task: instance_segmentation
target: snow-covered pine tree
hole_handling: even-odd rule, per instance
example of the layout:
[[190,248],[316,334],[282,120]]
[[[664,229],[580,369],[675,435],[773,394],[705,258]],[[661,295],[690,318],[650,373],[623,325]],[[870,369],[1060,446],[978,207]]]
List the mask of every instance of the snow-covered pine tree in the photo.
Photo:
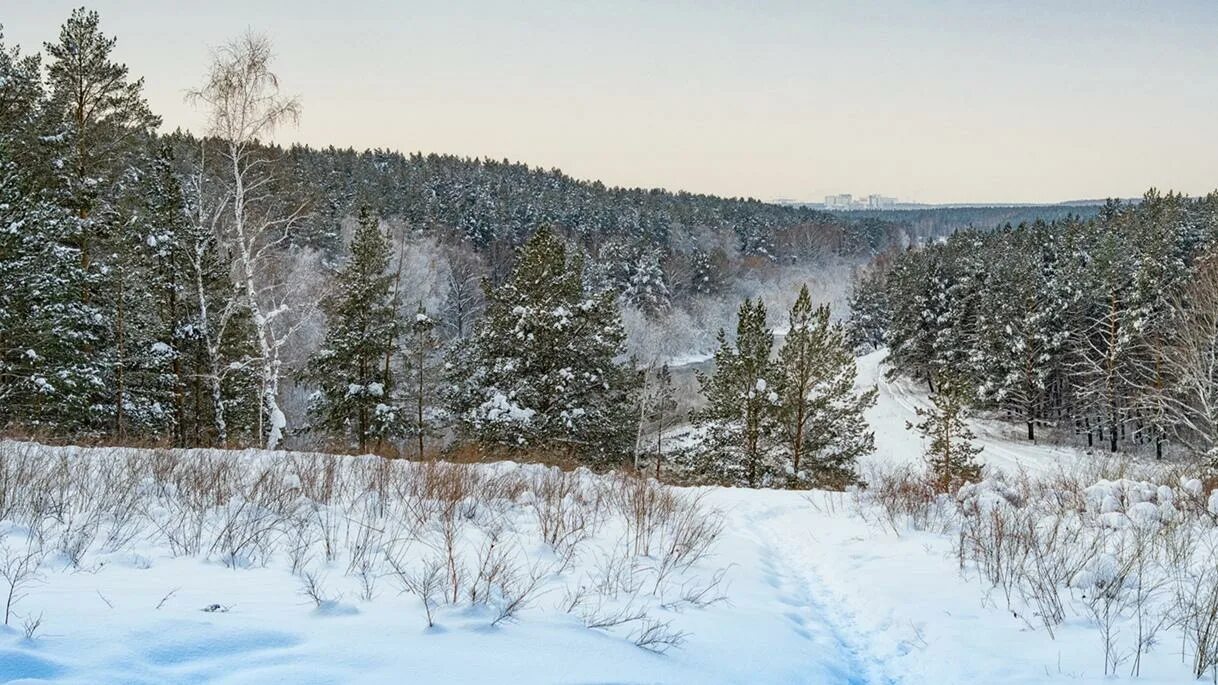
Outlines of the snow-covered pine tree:
[[857,368],[842,327],[831,323],[828,304],[813,308],[808,288],[804,284],[790,312],[790,327],[778,354],[776,384],[780,402],[778,424],[785,456],[791,460],[790,476],[793,483],[808,484],[823,488],[840,489],[857,482],[857,458],[874,451],[874,434],[869,429],[863,412],[876,402],[877,390],[855,391]]
[[414,442],[416,457],[421,460],[426,456],[426,441],[436,435],[438,427],[435,414],[441,368],[437,360],[440,343],[436,333],[437,322],[420,305],[413,319],[407,327],[409,333],[405,353],[408,370],[410,416],[404,419],[406,437]]
[[929,409],[917,408],[917,415],[923,418],[918,424],[907,423],[907,429],[916,429],[926,441],[925,454],[936,489],[940,492],[952,492],[965,483],[980,480],[981,468],[975,458],[983,449],[973,444],[975,437],[965,420],[968,415],[971,393],[968,383],[959,381],[948,373],[940,377],[937,389],[931,396],[933,406]]
[[352,240],[350,258],[334,275],[331,292],[323,299],[322,308],[326,315],[326,330],[322,346],[309,365],[306,377],[319,386],[309,405],[313,428],[342,436],[363,453],[371,440],[388,436],[399,427],[401,409],[395,399],[398,393],[396,371],[384,361],[396,349],[399,326],[390,291],[393,277],[389,272],[389,244],[379,225],[379,218],[366,207],[361,209],[360,218]]
[[667,310],[670,305],[670,296],[658,254],[655,250],[646,250],[632,267],[629,279],[623,292],[623,299],[649,316],[657,315]]
[[1110,451],[1116,452],[1131,414],[1136,367],[1134,362],[1144,341],[1139,333],[1149,312],[1142,307],[1133,288],[1133,262],[1136,256],[1118,224],[1129,221],[1117,202],[1108,205],[1088,233],[1090,237],[1087,258],[1078,277],[1088,296],[1081,304],[1078,323],[1071,328],[1073,353],[1069,370],[1074,378],[1079,409],[1095,419],[1098,432]]
[[181,189],[173,172],[171,152],[163,147],[152,160],[142,160],[143,169],[130,169],[127,186],[132,190],[116,208],[121,229],[111,240],[112,267],[102,280],[112,303],[115,319],[112,325],[115,421],[114,434],[120,439],[133,435],[180,440],[179,425],[183,419],[182,374],[174,336],[186,317],[180,304],[185,283],[181,244],[188,226]]
[[888,295],[890,320],[887,334],[889,377],[901,374],[924,380],[933,388],[933,378],[937,324],[946,311],[945,291],[937,262],[939,258],[935,247],[922,250],[908,250],[897,258],[886,281]]
[[980,341],[978,348],[979,397],[984,401],[993,402],[1026,425],[1028,440],[1035,441],[1035,426],[1048,418],[1050,385],[1061,364],[1062,349],[1069,337],[1065,315],[1069,302],[1060,282],[1061,261],[1057,235],[1045,224],[1039,222],[1012,230],[1008,227],[990,238],[991,249],[997,248],[1008,252],[1004,257],[991,260],[993,272],[990,284],[981,295],[982,305],[979,312]]
[[61,28],[58,41],[44,45],[50,58],[47,69],[49,92],[43,140],[53,158],[53,193],[57,203],[69,212],[74,224],[62,237],[64,252],[75,251],[76,266],[61,262],[61,278],[76,285],[76,293],[57,306],[73,310],[72,330],[59,330],[65,339],[52,363],[58,366],[58,403],[74,409],[61,428],[99,432],[121,428],[125,403],[120,342],[124,342],[125,296],[115,289],[127,281],[115,277],[133,271],[133,265],[117,263],[127,258],[128,227],[122,223],[121,205],[131,199],[133,168],[139,165],[149,140],[161,120],[150,111],[142,96],[142,80],[130,80],[126,66],[110,59],[116,40],[100,32],[98,13],[77,8]]
[[848,340],[853,347],[874,350],[880,349],[885,343],[885,336],[888,329],[890,316],[886,290],[886,279],[889,266],[885,263],[877,260],[877,263],[856,270],[853,276],[853,285],[848,300],[850,314],[847,323]]
[[631,410],[636,383],[634,371],[620,361],[624,353],[624,333],[613,292],[589,292],[583,281],[583,261],[577,254],[569,257],[565,243],[549,228],[542,226],[522,249],[513,277],[496,289],[486,284],[487,312],[472,336],[456,346],[449,363],[450,393],[446,401],[463,436],[483,446],[513,450],[553,450],[585,461],[610,463],[629,453],[638,414]]
[[735,343],[728,340],[724,330],[720,329],[717,336],[718,346],[714,356],[715,371],[709,375],[699,373],[698,378],[708,406],[693,413],[694,425],[704,432],[702,469],[716,479],[755,487],[773,481],[782,470],[775,465],[771,440],[779,397],[774,388],[775,370],[771,357],[773,335],[767,324],[764,303],[746,299],[739,308]]
[[29,155],[39,150],[37,124],[45,98],[40,78],[40,62],[37,56],[22,55],[17,48],[7,49],[0,29],[0,283],[5,284],[0,290],[0,427],[13,423],[34,423],[33,411],[47,382],[40,351],[48,333],[40,316],[45,270],[42,260],[50,256],[45,247],[50,243],[41,233],[50,232],[56,219],[56,209],[38,198],[39,190],[34,171],[38,164]]

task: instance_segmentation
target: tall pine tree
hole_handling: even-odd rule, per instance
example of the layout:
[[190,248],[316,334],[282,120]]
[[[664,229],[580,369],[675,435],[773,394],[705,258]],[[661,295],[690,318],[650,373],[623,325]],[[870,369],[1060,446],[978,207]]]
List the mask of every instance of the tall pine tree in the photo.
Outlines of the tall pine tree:
[[777,385],[780,401],[778,423],[786,456],[791,459],[791,475],[794,481],[829,488],[842,488],[858,481],[856,463],[858,458],[874,450],[874,435],[868,428],[863,412],[876,402],[877,391],[873,388],[860,393],[855,391],[857,369],[842,327],[831,323],[828,304],[813,309],[808,288],[804,284],[790,312],[790,326],[777,360]]
[[530,448],[553,451],[588,462],[612,463],[629,453],[637,417],[631,408],[636,384],[634,372],[623,363],[625,335],[612,291],[591,292],[584,283],[584,264],[579,254],[569,255],[565,243],[547,227],[541,227],[523,248],[513,277],[497,289],[486,283],[487,312],[474,334],[459,344],[449,362],[449,405],[462,435],[484,446],[515,450]]
[[777,473],[771,441],[774,428],[774,417],[780,398],[772,386],[776,375],[771,357],[773,335],[766,323],[766,309],[760,300],[754,302],[746,299],[739,309],[735,341],[730,343],[722,329],[717,333],[718,348],[714,356],[714,373],[698,375],[707,406],[693,414],[694,425],[704,432],[705,469],[710,475],[724,481],[747,484],[750,488],[773,481]]
[[397,345],[398,325],[391,295],[392,276],[388,271],[390,255],[388,241],[379,226],[379,219],[364,207],[352,240],[350,258],[334,277],[331,291],[321,304],[328,321],[322,348],[310,363],[307,377],[319,385],[310,407],[314,428],[345,436],[353,447],[366,451],[371,440],[385,437],[395,431],[401,419],[397,401],[397,374],[392,366],[384,363],[387,356],[393,354]]

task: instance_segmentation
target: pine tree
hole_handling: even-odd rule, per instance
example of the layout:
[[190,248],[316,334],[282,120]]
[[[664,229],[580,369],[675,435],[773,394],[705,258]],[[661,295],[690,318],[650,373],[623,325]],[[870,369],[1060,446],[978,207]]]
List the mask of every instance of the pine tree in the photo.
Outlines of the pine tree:
[[704,431],[704,445],[707,461],[705,469],[721,479],[754,487],[773,478],[775,474],[770,443],[775,412],[780,398],[772,387],[776,371],[770,358],[774,337],[766,322],[766,312],[763,302],[746,299],[739,309],[736,338],[733,345],[721,328],[717,334],[718,348],[714,356],[715,369],[712,375],[698,374],[699,381],[708,406],[693,414],[694,425]]
[[924,380],[933,388],[933,373],[935,366],[935,343],[939,320],[946,310],[945,295],[935,262],[939,257],[934,247],[923,250],[910,250],[897,257],[887,281],[890,322],[887,333],[889,375],[902,374]]
[[435,358],[440,347],[436,332],[436,321],[427,314],[421,304],[408,329],[410,333],[406,353],[409,371],[411,415],[407,435],[415,441],[416,457],[421,460],[425,455],[425,441],[434,435],[437,427],[434,413],[439,369]]
[[314,428],[345,436],[361,451],[367,451],[370,439],[386,437],[394,431],[400,420],[397,402],[396,372],[382,361],[397,347],[398,326],[390,292],[392,277],[388,270],[390,256],[388,242],[379,225],[379,219],[364,207],[352,241],[350,259],[334,276],[331,293],[323,300],[322,307],[328,320],[322,348],[313,359],[305,376],[319,385],[310,407]]
[[646,251],[634,265],[629,279],[623,292],[623,298],[629,303],[651,316],[664,312],[670,307],[670,295],[659,260],[659,255],[654,251]]
[[655,464],[654,475],[658,480],[661,476],[661,467],[663,460],[663,442],[665,431],[672,426],[676,418],[677,403],[675,397],[671,373],[668,364],[663,364],[655,371],[648,397],[646,419],[651,423],[655,437]]
[[150,137],[161,121],[150,111],[142,96],[142,80],[129,80],[126,66],[110,60],[116,41],[100,32],[98,13],[77,8],[61,28],[58,42],[47,43],[49,96],[44,125],[49,133],[42,138],[55,156],[53,188],[57,203],[72,213],[73,224],[60,237],[63,254],[74,253],[75,266],[65,260],[57,265],[64,283],[71,283],[76,292],[60,305],[74,311],[67,325],[75,326],[57,352],[62,358],[47,360],[59,366],[59,403],[74,408],[63,429],[124,432],[127,401],[124,368],[127,364],[129,306],[126,284],[139,281],[137,265],[126,262],[134,257],[122,206],[132,200],[133,182]]
[[487,313],[472,336],[458,345],[451,356],[448,376],[451,388],[447,401],[462,435],[487,447],[556,450],[588,462],[607,463],[629,453],[636,415],[631,409],[635,387],[635,373],[619,361],[624,353],[624,331],[612,292],[590,292],[583,281],[584,264],[578,253],[569,257],[565,243],[547,227],[540,228],[523,248],[512,278],[496,289],[486,284]]
[[36,379],[45,378],[45,372],[39,373],[45,330],[37,314],[40,307],[46,254],[47,236],[39,234],[52,228],[54,208],[38,198],[39,189],[33,172],[38,163],[28,155],[37,149],[37,122],[45,98],[40,79],[40,62],[36,56],[23,56],[17,48],[6,49],[0,30],[0,281],[5,285],[0,290],[0,427],[12,422],[30,423],[32,410],[41,387]]
[[931,409],[916,408],[917,414],[923,419],[917,424],[907,423],[907,429],[917,429],[927,442],[926,456],[934,483],[939,492],[952,492],[962,484],[980,480],[981,468],[975,458],[983,449],[971,443],[975,437],[965,420],[968,414],[970,392],[967,383],[960,382],[947,374],[940,378],[937,390],[931,397],[933,404]]
[[132,435],[179,438],[181,377],[174,337],[184,315],[178,305],[182,292],[181,247],[187,224],[182,193],[172,169],[170,151],[164,148],[145,170],[129,171],[131,192],[116,209],[122,228],[110,241],[112,268],[103,280],[113,306],[112,338],[114,346],[111,366],[114,385],[114,435],[120,439]]
[[877,391],[873,389],[858,393],[854,390],[857,373],[854,357],[849,350],[843,328],[830,323],[830,311],[827,304],[813,309],[808,288],[804,284],[790,312],[790,326],[777,360],[777,387],[780,400],[779,425],[786,455],[791,461],[790,473],[794,481],[814,484],[819,487],[840,488],[858,482],[855,465],[858,458],[874,450],[874,435],[869,429],[863,413],[876,402]]
[[1059,280],[1060,258],[1056,235],[1043,223],[1003,231],[990,241],[991,245],[1010,251],[1005,257],[992,260],[993,277],[982,296],[983,304],[979,313],[980,340],[979,345],[980,384],[978,392],[982,400],[995,403],[1026,425],[1028,441],[1036,441],[1036,424],[1047,420],[1049,398],[1054,375],[1060,371],[1062,351],[1069,336],[1065,315],[1069,302]]
[[885,343],[885,336],[890,324],[890,315],[886,292],[886,282],[887,270],[882,263],[855,272],[848,302],[850,313],[847,326],[848,340],[853,347],[879,350]]

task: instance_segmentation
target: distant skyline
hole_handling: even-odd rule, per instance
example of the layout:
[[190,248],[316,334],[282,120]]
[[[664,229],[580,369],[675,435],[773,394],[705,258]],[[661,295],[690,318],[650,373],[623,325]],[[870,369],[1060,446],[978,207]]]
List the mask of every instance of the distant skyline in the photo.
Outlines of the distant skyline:
[[[1198,195],[1218,187],[1218,2],[1208,0],[1117,1],[977,0],[838,2],[397,2],[390,0],[216,0],[190,3],[105,0],[86,4],[101,13],[103,31],[119,38],[115,56],[146,81],[145,95],[168,129],[200,130],[203,116],[183,101],[183,92],[201,82],[212,47],[248,29],[268,34],[276,46],[276,68],[287,92],[300,95],[304,113],[299,128],[280,133],[278,141],[510,159],[609,184],[816,202],[837,193],[879,193],[918,203],[1048,202],[1139,195],[1151,186]],[[40,51],[79,0],[7,0],[0,12],[7,44]]]

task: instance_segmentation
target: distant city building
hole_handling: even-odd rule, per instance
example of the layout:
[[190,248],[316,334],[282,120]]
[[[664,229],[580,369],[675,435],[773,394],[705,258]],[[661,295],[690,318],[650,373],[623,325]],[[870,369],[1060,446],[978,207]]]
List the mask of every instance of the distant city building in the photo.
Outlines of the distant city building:
[[830,195],[825,197],[825,208],[831,210],[848,210],[852,208],[853,202],[852,194],[840,194],[838,195]]
[[872,194],[867,197],[867,209],[890,209],[894,207],[896,203],[896,198]]
[[825,196],[824,206],[826,210],[835,211],[864,210],[874,210],[893,209],[897,203],[897,198],[874,194],[856,200],[851,194],[838,194]]

